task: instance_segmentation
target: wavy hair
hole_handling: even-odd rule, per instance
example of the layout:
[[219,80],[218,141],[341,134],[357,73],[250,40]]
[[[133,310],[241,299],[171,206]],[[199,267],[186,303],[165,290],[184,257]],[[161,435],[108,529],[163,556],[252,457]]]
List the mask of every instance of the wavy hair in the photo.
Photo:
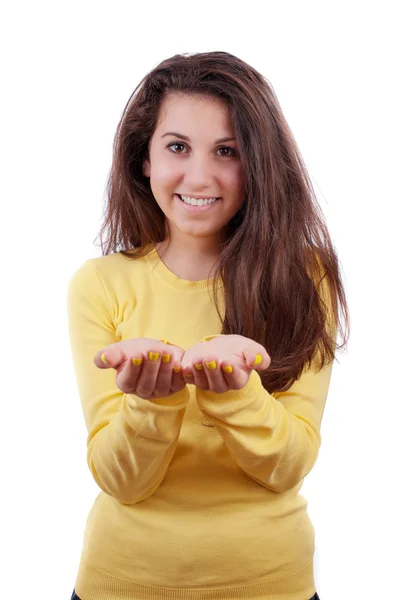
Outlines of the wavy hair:
[[[227,225],[213,284],[213,297],[221,323],[221,333],[242,335],[263,344],[271,358],[270,366],[259,373],[263,386],[270,392],[287,390],[300,376],[306,366],[314,366],[317,357],[319,369],[335,359],[335,351],[347,345],[349,334],[349,312],[338,259],[303,160],[271,84],[255,69],[229,52],[179,53],[161,62],[141,80],[127,102],[115,134],[112,164],[107,183],[107,205],[100,234],[102,255],[119,252],[130,260],[142,257],[152,250],[155,244],[165,240],[168,229],[165,216],[152,194],[149,179],[142,174],[143,162],[149,155],[149,142],[156,126],[162,103],[167,95],[178,92],[222,99],[229,111],[242,168],[245,198],[240,209]],[[219,276],[224,284],[225,314],[223,318],[218,307],[216,285]],[[338,327],[344,344],[336,345]],[[104,231],[109,231],[108,241],[103,243]],[[344,318],[345,330],[338,309],[338,303]]]

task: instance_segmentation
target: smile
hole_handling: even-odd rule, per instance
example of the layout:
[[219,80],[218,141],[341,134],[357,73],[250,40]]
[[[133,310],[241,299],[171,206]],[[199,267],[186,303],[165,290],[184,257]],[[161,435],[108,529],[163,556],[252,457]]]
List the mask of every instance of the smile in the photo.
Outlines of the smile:
[[191,198],[186,196],[182,196],[175,194],[174,196],[182,207],[189,212],[198,213],[206,212],[206,211],[211,210],[216,206],[220,204],[222,200],[221,198],[200,199],[200,200]]
[[180,198],[185,202],[189,204],[197,206],[201,206],[204,204],[210,204],[216,201],[219,198],[212,198],[198,199],[183,195],[179,195]]

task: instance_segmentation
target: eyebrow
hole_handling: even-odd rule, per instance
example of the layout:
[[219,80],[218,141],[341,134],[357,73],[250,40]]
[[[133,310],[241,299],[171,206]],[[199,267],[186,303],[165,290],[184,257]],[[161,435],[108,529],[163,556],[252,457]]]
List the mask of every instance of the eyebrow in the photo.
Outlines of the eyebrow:
[[[161,136],[162,138],[168,135],[172,135],[173,136],[178,137],[187,141],[191,141],[189,137],[179,133],[175,132],[167,132]],[[237,139],[234,137],[226,137],[224,138],[216,139],[215,144],[217,144]]]

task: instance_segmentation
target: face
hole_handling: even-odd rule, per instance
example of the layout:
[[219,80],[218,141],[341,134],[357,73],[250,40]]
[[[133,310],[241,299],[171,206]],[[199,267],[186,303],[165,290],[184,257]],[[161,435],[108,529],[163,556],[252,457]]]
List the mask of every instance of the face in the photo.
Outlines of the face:
[[[224,227],[238,211],[243,202],[242,187],[242,169],[235,139],[219,142],[223,138],[234,138],[228,110],[222,100],[181,94],[173,94],[165,99],[160,111],[160,117],[149,144],[149,159],[143,163],[143,174],[149,178],[152,193],[167,219],[172,239],[175,232],[181,238],[187,236],[208,237],[210,242],[219,240]],[[180,198],[180,194],[190,197],[208,199],[219,198],[214,204],[198,209],[184,203]]]

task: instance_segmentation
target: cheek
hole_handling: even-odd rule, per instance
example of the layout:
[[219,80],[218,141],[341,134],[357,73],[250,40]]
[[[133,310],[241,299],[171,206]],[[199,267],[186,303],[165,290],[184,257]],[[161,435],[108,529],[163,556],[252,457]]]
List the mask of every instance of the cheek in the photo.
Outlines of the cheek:
[[230,164],[228,169],[224,170],[223,177],[226,187],[237,189],[242,183],[243,174],[242,171],[242,167],[240,163],[236,163],[232,165]]
[[162,163],[158,163],[157,166],[156,173],[153,174],[154,184],[158,187],[165,187],[174,186],[174,183],[179,176],[179,172],[176,166],[167,161],[163,161]]

